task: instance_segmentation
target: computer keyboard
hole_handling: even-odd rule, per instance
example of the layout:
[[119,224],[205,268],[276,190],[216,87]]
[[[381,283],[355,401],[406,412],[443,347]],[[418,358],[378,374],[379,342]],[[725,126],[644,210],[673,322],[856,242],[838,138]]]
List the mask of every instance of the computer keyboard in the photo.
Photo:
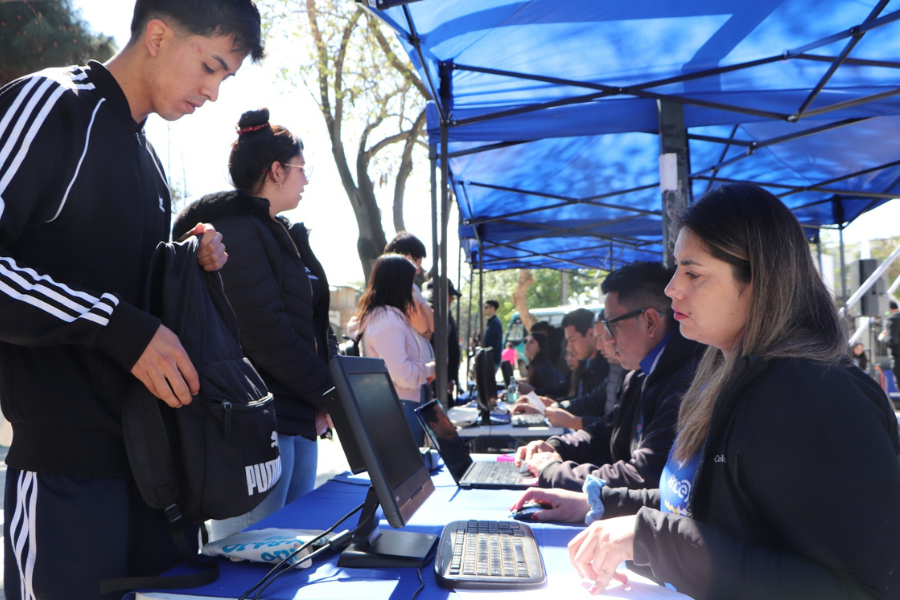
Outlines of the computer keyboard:
[[483,484],[510,485],[518,483],[520,479],[520,475],[529,473],[526,465],[524,469],[517,469],[512,462],[486,461],[476,461],[470,466],[462,480],[464,482],[473,482]]
[[543,415],[535,413],[518,413],[512,415],[511,423],[513,427],[522,427],[543,426],[547,426],[547,421]]
[[471,521],[454,521],[445,527],[441,535],[435,559],[435,575],[440,586],[448,588],[499,588],[514,589],[540,586],[546,579],[543,561],[532,530],[528,525],[515,521]]

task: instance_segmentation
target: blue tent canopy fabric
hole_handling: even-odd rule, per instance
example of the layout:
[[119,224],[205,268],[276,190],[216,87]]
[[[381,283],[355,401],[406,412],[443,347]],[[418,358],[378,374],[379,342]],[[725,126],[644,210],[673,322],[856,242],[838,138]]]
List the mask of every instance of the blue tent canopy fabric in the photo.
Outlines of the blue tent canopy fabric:
[[602,3],[584,0],[455,0],[422,0],[376,13],[394,29],[436,102],[428,106],[428,136],[438,145],[443,120],[450,152],[448,164],[461,219],[459,231],[470,260],[483,261],[484,268],[588,266],[607,269],[637,258],[662,258],[658,101],[682,103],[690,150],[690,188],[695,198],[720,181],[754,181],[780,196],[812,234],[822,226],[841,226],[900,193],[900,7],[900,1],[774,0],[705,0],[677,3],[660,0]]

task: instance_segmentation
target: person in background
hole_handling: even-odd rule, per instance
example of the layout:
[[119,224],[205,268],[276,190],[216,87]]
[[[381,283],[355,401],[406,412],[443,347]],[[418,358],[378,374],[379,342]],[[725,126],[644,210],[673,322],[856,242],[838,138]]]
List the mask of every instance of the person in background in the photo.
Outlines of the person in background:
[[[448,375],[447,386],[449,399],[453,399],[459,390],[459,371],[461,363],[461,351],[458,325],[453,315],[452,303],[462,295],[448,278],[448,293],[447,306],[448,324],[447,335],[448,351],[447,355],[448,369]],[[433,305],[434,292],[433,288],[434,278],[426,282],[428,299]],[[434,343],[434,337],[432,337],[432,347]]]
[[603,333],[603,321],[606,313],[602,310],[594,327],[598,350],[608,362],[609,370],[605,382],[596,388],[592,392],[570,400],[562,400],[546,408],[545,415],[551,425],[576,430],[582,429],[596,422],[613,411],[620,398],[626,374],[615,354],[614,341]]
[[519,355],[518,352],[511,342],[506,342],[505,348],[501,354],[501,360],[509,363],[514,369],[518,368]]
[[660,262],[633,262],[613,271],[604,279],[600,289],[606,294],[605,306],[604,333],[611,340],[623,368],[634,371],[627,380],[620,400],[613,411],[583,430],[552,437],[545,441],[534,441],[517,449],[516,465],[526,462],[541,486],[580,491],[588,475],[598,477],[614,486],[638,489],[656,485],[675,437],[674,427],[683,395],[691,381],[703,347],[695,341],[687,340],[679,333],[669,301],[664,292],[670,273]]
[[890,367],[895,389],[900,390],[900,386],[897,371],[898,365],[900,365],[900,310],[896,301],[890,299],[889,304],[889,315],[884,324],[883,330],[879,334],[878,339],[886,345],[891,357]]
[[[594,325],[595,318],[594,313],[587,309],[579,308],[566,314],[562,322],[562,328],[565,333],[567,351],[571,350],[582,364],[580,381],[577,398],[590,395],[605,381],[609,366],[605,359],[598,353]],[[535,408],[528,404],[523,397],[513,408],[513,412],[538,412]],[[555,401],[554,397],[544,396],[540,398],[546,407],[552,405]],[[564,394],[565,382],[560,389],[550,391],[556,397],[560,397]],[[527,384],[520,387],[520,394],[527,394],[531,389]]]
[[336,340],[329,321],[329,290],[326,275],[310,246],[309,235],[303,223],[292,223],[281,214],[297,208],[308,181],[302,141],[282,126],[269,124],[269,111],[265,108],[241,114],[227,166],[236,190],[207,195],[184,209],[175,219],[172,238],[179,238],[195,222],[210,222],[231,241],[230,259],[221,272],[224,288],[240,327],[242,347],[273,395],[277,421],[278,444],[282,462],[282,476],[266,499],[247,514],[211,523],[212,541],[242,530],[314,489],[318,454],[317,437],[331,428],[323,394],[333,386],[327,363],[336,352]]
[[581,372],[581,367],[580,362],[575,355],[573,351],[567,350],[565,354],[565,359],[570,372],[569,377],[569,386],[565,397],[573,397],[577,394],[577,390],[580,382]]
[[[397,233],[393,239],[386,244],[383,254],[399,254],[405,256],[416,266],[416,276],[422,273],[422,261],[428,255],[425,246],[418,238],[409,232],[402,231]],[[418,285],[414,281],[413,286],[413,295],[415,302],[415,309],[422,313],[420,318],[413,319],[417,333],[430,340],[433,335],[434,329],[434,313]]]
[[861,343],[856,343],[851,348],[851,352],[850,354],[854,364],[864,371],[867,371],[868,367],[868,360],[864,345]]
[[499,308],[499,302],[490,298],[485,303],[483,309],[486,320],[482,346],[492,348],[492,354],[495,366],[495,370],[499,367],[501,360],[501,354],[503,335],[503,327],[496,313]]
[[[539,321],[531,325],[530,331],[535,331],[544,333],[550,341],[550,358],[554,365],[559,369],[561,373],[564,373],[564,369],[560,368],[560,365],[565,365],[565,353],[567,349],[567,345],[565,337],[565,333],[561,328],[553,326],[547,321]],[[565,371],[569,371],[567,365]]]
[[546,394],[548,390],[558,388],[563,381],[562,376],[552,363],[550,359],[548,338],[542,333],[532,332],[525,337],[525,354],[529,361],[527,368],[527,383],[534,389],[537,394]]
[[650,568],[653,576],[697,600],[739,597],[746,600],[869,598],[892,600],[900,589],[900,521],[893,517],[900,502],[900,442],[895,414],[878,384],[853,366],[848,356],[846,324],[819,273],[804,232],[791,211],[768,191],[748,183],[717,187],[684,211],[674,251],[677,270],[666,290],[683,336],[709,345],[683,403],[677,426],[678,436],[656,490],[625,490],[589,483],[588,494],[568,494],[562,500],[553,489],[532,495],[552,504],[559,520],[587,520],[592,523],[569,543],[569,555],[576,572],[602,591],[623,559]]
[[418,334],[415,325],[422,325],[415,320],[424,318],[421,312],[415,309],[412,286],[416,273],[415,264],[400,254],[384,254],[375,261],[366,290],[360,299],[356,314],[348,324],[348,334],[355,339],[361,339],[360,347],[362,356],[383,359],[401,402],[403,410],[415,440],[421,446],[424,441],[424,431],[415,413],[415,408],[426,399],[426,385],[434,381],[435,367],[432,349],[428,341]]
[[[209,1],[136,0],[128,44],[104,65],[90,60],[87,66],[50,69],[16,80],[0,89],[0,348],[0,403],[15,432],[7,460],[4,531],[4,586],[6,598],[120,598],[122,593],[100,594],[101,579],[156,575],[181,561],[162,512],[148,508],[138,492],[126,456],[121,417],[125,389],[135,378],[173,409],[190,403],[200,388],[197,373],[176,335],[141,308],[150,260],[158,243],[169,239],[171,197],[160,161],[144,134],[144,123],[151,113],[171,122],[217,99],[221,82],[236,73],[248,54],[257,63],[263,56],[259,11],[250,0]],[[201,223],[190,231],[201,238],[197,262],[207,271],[218,270],[227,260],[221,234]],[[189,540],[197,540],[197,526],[185,527]]]

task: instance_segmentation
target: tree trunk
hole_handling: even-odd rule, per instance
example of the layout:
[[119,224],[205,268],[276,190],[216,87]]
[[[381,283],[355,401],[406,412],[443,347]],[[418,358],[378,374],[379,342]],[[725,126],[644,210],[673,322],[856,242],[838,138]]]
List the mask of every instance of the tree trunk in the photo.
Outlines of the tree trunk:
[[424,125],[426,113],[424,107],[410,131],[405,143],[395,184],[393,206],[393,223],[396,232],[406,231],[406,229],[403,217],[403,203],[406,183],[413,167],[412,154],[414,147]]
[[526,330],[530,331],[532,325],[536,322],[536,318],[529,312],[526,294],[528,289],[535,281],[530,270],[526,269],[520,269],[517,285],[512,297],[514,305],[519,312],[520,318]]
[[357,203],[354,207],[359,231],[359,237],[357,243],[358,254],[363,268],[365,279],[367,283],[375,260],[382,254],[387,243],[381,220],[381,212],[377,204],[374,192],[374,187],[368,173],[368,160],[365,152],[361,146],[357,159]]

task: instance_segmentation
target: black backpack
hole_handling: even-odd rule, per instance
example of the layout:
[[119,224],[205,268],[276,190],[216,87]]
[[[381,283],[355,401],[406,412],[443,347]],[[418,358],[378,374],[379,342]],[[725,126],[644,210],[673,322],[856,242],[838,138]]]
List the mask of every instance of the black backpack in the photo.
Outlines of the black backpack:
[[243,356],[236,319],[224,293],[219,273],[204,271],[197,263],[198,239],[193,237],[179,244],[159,244],[152,259],[144,309],[162,320],[179,338],[200,377],[200,391],[190,404],[174,410],[156,398],[134,377],[123,405],[123,426],[128,457],[137,486],[148,505],[165,511],[173,537],[185,559],[206,569],[198,574],[168,578],[130,578],[104,581],[104,591],[140,587],[169,588],[205,585],[218,577],[218,562],[201,562],[184,533],[184,523],[202,523],[208,519],[223,519],[245,514],[258,505],[281,477],[281,464],[272,396],[250,362]]

